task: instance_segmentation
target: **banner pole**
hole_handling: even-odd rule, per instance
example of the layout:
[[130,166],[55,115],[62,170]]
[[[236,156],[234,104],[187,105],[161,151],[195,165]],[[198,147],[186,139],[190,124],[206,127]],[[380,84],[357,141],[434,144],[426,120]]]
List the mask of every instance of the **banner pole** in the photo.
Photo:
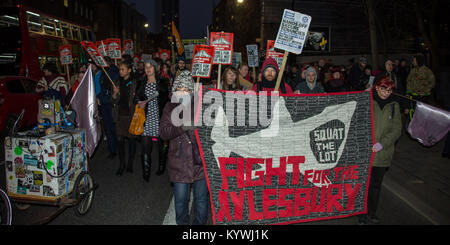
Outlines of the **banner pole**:
[[217,89],[221,89],[221,64],[219,64],[218,71],[218,76],[217,85]]
[[[68,78],[67,83],[70,84],[70,77],[68,64],[65,65],[66,69],[67,77]],[[72,88],[69,88],[70,91]],[[69,92],[68,90],[67,92]]]
[[253,82],[256,82],[256,68],[254,67],[252,67],[252,72]]
[[283,59],[281,69],[280,67],[280,72],[279,72],[276,85],[274,91],[278,91],[278,89],[279,89],[283,74],[286,64],[288,55],[289,53],[289,51],[285,51]]
[[116,87],[116,86],[112,80],[109,75],[104,68],[105,67],[101,67],[103,71],[107,76],[109,80],[113,86],[115,89]]
[[200,77],[197,77],[197,79],[195,87],[195,91],[198,91],[200,81]]

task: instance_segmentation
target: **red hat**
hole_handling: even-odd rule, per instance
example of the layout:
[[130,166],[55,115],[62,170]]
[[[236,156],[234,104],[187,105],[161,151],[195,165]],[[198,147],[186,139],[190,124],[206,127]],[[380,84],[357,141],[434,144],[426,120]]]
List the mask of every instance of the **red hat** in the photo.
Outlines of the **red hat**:
[[278,65],[275,59],[274,59],[270,57],[266,59],[263,64],[261,72],[264,73],[264,70],[269,67],[271,67],[275,69],[278,74],[279,72],[279,70]]

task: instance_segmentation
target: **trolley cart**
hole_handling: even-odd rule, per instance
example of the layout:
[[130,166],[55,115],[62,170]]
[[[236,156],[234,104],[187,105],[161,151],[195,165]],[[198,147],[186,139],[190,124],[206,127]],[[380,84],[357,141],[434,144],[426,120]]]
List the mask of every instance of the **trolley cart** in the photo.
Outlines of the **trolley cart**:
[[20,204],[32,204],[47,205],[59,207],[57,211],[52,215],[38,222],[37,224],[46,224],[69,207],[73,207],[74,212],[78,216],[85,215],[89,210],[92,204],[94,192],[98,185],[94,181],[88,170],[88,164],[84,141],[85,133],[84,129],[72,129],[74,130],[59,131],[54,134],[43,136],[36,136],[34,131],[22,132],[13,137],[6,137],[5,142],[5,154],[6,188],[11,201]]

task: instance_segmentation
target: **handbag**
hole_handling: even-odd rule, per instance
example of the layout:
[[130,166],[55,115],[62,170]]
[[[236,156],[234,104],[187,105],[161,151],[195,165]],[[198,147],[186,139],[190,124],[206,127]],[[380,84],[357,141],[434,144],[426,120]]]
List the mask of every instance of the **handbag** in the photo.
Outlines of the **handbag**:
[[144,131],[144,126],[146,118],[144,108],[140,108],[139,105],[136,105],[135,107],[135,111],[131,122],[130,125],[128,132],[133,135],[141,135]]
[[[144,132],[144,126],[146,119],[146,113],[144,108],[140,108],[138,104],[136,104],[135,109],[135,110],[128,132],[133,135],[139,136],[140,135]],[[160,94],[156,91],[150,98],[143,102],[147,103],[157,97]]]

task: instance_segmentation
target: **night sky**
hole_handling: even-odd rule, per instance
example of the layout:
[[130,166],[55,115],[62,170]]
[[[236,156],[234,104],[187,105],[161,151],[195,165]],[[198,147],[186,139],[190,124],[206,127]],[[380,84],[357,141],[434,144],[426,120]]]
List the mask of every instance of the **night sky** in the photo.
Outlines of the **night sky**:
[[[180,0],[179,13],[180,11],[180,26],[176,26],[179,30],[181,38],[183,39],[202,38],[206,36],[206,26],[211,24],[213,8],[213,4],[218,4],[221,0]],[[145,15],[148,19],[151,26],[150,31],[155,33],[155,18],[152,14],[154,11],[154,4],[155,0],[125,0],[125,2],[130,3],[136,3],[136,7],[138,11]]]

